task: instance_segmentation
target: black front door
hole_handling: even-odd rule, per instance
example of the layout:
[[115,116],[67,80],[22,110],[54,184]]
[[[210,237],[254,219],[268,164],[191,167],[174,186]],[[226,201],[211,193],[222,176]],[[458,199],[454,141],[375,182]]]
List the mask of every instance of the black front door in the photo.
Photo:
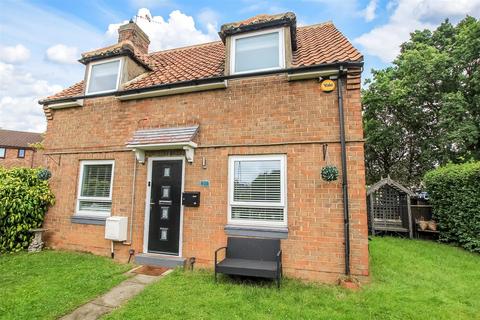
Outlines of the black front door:
[[149,235],[148,238],[148,251],[176,255],[179,253],[180,224],[182,173],[182,160],[158,160],[152,162],[152,168],[150,206]]

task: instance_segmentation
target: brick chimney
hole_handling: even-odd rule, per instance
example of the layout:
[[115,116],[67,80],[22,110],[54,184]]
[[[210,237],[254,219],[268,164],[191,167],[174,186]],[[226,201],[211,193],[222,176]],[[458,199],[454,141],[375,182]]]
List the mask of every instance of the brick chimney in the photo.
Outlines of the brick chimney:
[[148,37],[138,25],[132,21],[127,24],[123,25],[119,27],[118,31],[119,35],[118,40],[119,43],[126,40],[131,41],[136,48],[143,54],[147,54],[150,41]]

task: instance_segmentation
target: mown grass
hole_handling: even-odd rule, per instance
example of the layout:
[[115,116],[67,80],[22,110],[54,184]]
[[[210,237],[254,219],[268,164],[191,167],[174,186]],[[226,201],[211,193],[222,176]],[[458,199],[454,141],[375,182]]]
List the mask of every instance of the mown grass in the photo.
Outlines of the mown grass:
[[89,254],[58,251],[45,251],[34,254],[22,253],[16,254],[8,254],[0,256],[0,319],[55,319],[73,310],[78,306],[105,292],[126,278],[124,274],[131,266],[118,264],[106,258],[96,256]]
[[178,270],[148,288],[124,306],[106,317],[106,319],[470,319],[480,319],[480,256],[466,252],[456,247],[431,242],[390,238],[375,238],[370,242],[371,264],[371,283],[358,292],[351,292],[335,286],[306,284],[293,280],[285,280],[281,290],[277,290],[273,284],[262,282],[238,283],[224,276],[218,284],[214,283],[212,274],[206,271],[182,272]]

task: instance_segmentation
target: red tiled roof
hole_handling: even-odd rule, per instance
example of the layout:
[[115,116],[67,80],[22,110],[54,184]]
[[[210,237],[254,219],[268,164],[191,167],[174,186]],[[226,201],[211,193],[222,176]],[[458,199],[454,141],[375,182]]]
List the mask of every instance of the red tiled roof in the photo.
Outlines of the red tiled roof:
[[61,91],[60,92],[46,98],[44,100],[59,99],[78,96],[83,94],[84,85],[84,81],[83,80]]
[[[162,51],[150,53],[147,59],[152,70],[127,83],[123,90],[146,88],[152,86],[166,84],[171,84],[176,82],[209,78],[224,76],[225,52],[225,45],[220,41],[210,43]],[[352,61],[363,61],[363,56],[331,22],[297,28],[296,38],[297,42],[297,49],[293,53],[292,67],[302,67],[328,63]],[[83,89],[83,81],[56,94],[46,98],[45,100],[53,100],[82,95]]]
[[165,128],[148,129],[138,130],[134,133],[133,137],[126,143],[127,146],[132,147],[143,145],[153,145],[169,143],[189,142],[193,140],[198,130],[199,126],[197,125],[195,126],[187,127]]
[[8,130],[0,129],[0,146],[3,147],[29,148],[29,144],[40,142],[43,140],[42,133],[36,133],[20,131]]
[[297,50],[293,52],[293,67],[308,66],[318,64],[338,62],[349,61],[359,61],[363,60],[363,56],[331,22],[327,22],[321,24],[303,27],[298,28],[297,35]]
[[155,85],[172,83],[181,81],[194,80],[224,75],[225,47],[221,41],[188,47],[157,52],[150,54],[150,59],[154,65],[153,71],[137,81],[133,81],[124,87],[124,90],[147,87]]

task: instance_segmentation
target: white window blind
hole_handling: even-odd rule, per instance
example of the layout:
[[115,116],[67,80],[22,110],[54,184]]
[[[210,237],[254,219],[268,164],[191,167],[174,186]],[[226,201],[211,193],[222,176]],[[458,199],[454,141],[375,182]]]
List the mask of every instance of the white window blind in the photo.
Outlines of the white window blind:
[[256,71],[267,70],[284,67],[284,61],[283,32],[281,28],[280,30],[265,32],[259,32],[251,34],[236,36],[232,37],[232,69],[233,73],[240,73]]
[[230,173],[230,222],[261,224],[268,224],[280,225],[286,223],[285,204],[285,161],[284,156],[272,156],[235,156],[230,158],[230,163],[229,167]]
[[272,208],[250,207],[238,207],[232,206],[231,213],[232,219],[240,219],[260,221],[283,221],[283,216],[284,212],[283,208]]
[[91,94],[104,92],[113,91],[117,89],[120,67],[120,60],[115,60],[113,61],[100,63],[91,65],[90,68],[88,87],[87,93]]
[[239,160],[234,162],[234,201],[245,202],[275,202],[279,203],[281,198],[280,160],[263,160],[243,161]]
[[113,161],[83,161],[81,164],[81,177],[77,208],[77,213],[82,214],[90,214],[109,215],[111,212],[111,192],[113,176]]

